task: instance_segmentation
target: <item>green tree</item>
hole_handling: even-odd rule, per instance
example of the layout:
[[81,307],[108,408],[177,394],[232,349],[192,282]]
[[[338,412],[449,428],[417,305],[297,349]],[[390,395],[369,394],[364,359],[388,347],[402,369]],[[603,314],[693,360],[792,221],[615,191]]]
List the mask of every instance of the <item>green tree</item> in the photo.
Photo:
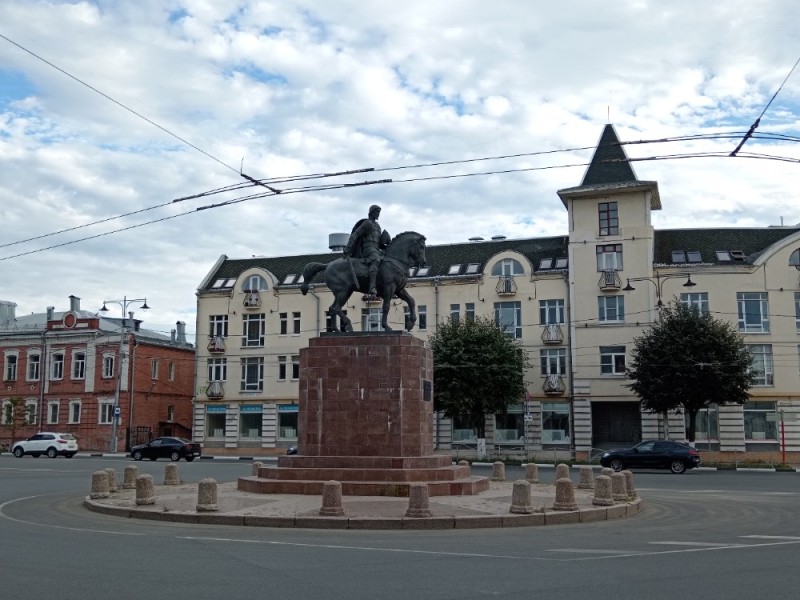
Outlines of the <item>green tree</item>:
[[11,442],[8,449],[10,449],[16,441],[16,432],[19,427],[27,424],[27,416],[25,404],[23,398],[19,396],[9,398],[3,405],[2,425],[10,430],[11,434]]
[[434,408],[449,418],[461,417],[469,420],[478,428],[478,437],[485,437],[485,414],[505,413],[509,406],[521,401],[525,394],[524,371],[528,364],[527,353],[518,341],[508,336],[504,329],[488,318],[451,320],[438,326],[436,331],[429,341],[434,360]]
[[632,382],[626,386],[639,396],[645,409],[659,413],[682,408],[688,417],[688,441],[695,442],[697,412],[711,405],[742,404],[749,399],[748,391],[752,384],[751,357],[741,337],[732,324],[699,311],[697,307],[684,305],[676,300],[663,309],[662,319],[653,325],[640,337],[635,338],[627,375]]

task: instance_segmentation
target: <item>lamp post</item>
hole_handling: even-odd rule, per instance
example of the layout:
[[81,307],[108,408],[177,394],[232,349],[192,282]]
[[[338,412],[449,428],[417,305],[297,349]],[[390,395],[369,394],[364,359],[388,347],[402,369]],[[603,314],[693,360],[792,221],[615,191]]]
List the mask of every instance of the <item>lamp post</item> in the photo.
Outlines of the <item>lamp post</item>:
[[[686,272],[677,273],[661,274],[656,271],[655,278],[647,277],[640,277],[628,278],[625,286],[622,291],[634,291],[635,289],[630,282],[647,281],[654,285],[657,299],[656,305],[659,323],[663,323],[663,308],[664,306],[662,298],[664,284],[667,280],[686,277],[686,281],[682,286],[686,288],[690,288],[697,285],[691,279],[691,274]],[[664,411],[663,416],[663,429],[662,433],[663,439],[669,439],[668,413]]]
[[112,412],[112,429],[111,452],[116,452],[118,440],[117,437],[117,431],[120,414],[120,396],[122,377],[122,360],[125,340],[126,318],[127,313],[132,323],[134,311],[128,311],[129,305],[138,302],[144,303],[139,307],[143,310],[149,310],[146,298],[138,299],[129,299],[124,296],[122,300],[104,300],[103,305],[99,312],[105,313],[110,311],[105,304],[110,303],[121,305],[122,311],[122,317],[120,329],[120,340],[114,402]]

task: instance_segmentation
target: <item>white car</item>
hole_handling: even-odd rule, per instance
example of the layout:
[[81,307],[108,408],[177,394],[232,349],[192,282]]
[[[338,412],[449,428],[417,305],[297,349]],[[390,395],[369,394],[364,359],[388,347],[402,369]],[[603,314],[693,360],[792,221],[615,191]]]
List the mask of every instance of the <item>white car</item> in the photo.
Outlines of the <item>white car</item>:
[[41,432],[32,436],[26,440],[15,443],[12,448],[12,453],[19,458],[27,454],[37,457],[44,454],[51,458],[55,458],[60,455],[71,458],[78,452],[78,445],[74,435],[67,433]]

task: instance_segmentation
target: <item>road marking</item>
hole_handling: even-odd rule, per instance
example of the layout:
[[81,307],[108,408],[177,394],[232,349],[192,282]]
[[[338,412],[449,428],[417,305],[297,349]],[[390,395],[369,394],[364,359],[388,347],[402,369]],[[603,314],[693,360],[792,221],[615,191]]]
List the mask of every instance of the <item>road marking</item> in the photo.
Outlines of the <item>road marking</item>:
[[744,544],[730,544],[706,542],[695,542],[673,541],[657,541],[653,542],[647,542],[652,545],[672,545],[677,546],[700,547],[716,548],[725,547],[741,546]]
[[759,535],[750,535],[746,536],[739,536],[743,538],[758,539],[766,539],[787,540],[800,540],[800,537],[796,536],[781,536]]
[[562,548],[558,549],[549,549],[548,552],[580,553],[581,554],[609,554],[618,555],[621,553],[626,554],[636,552],[631,550],[609,549],[591,549],[569,548]]

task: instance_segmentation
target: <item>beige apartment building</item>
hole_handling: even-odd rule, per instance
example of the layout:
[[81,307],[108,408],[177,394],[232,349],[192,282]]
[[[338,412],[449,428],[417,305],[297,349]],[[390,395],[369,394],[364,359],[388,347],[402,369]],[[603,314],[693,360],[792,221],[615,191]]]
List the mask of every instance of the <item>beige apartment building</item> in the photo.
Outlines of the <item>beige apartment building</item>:
[[[426,339],[445,319],[492,316],[526,347],[533,365],[526,374],[528,393],[505,414],[486,416],[487,454],[587,458],[608,447],[632,444],[646,438],[685,439],[685,416],[677,410],[662,423],[662,416],[642,411],[640,401],[626,388],[625,365],[635,337],[659,318],[659,306],[678,298],[735,324],[753,354],[756,383],[745,406],[713,406],[697,415],[697,446],[719,459],[797,460],[800,456],[800,227],[654,230],[651,220],[652,211],[663,209],[657,182],[637,179],[612,126],[607,125],[580,186],[557,191],[568,214],[569,231],[563,236],[530,239],[474,238],[464,243],[428,246],[426,266],[412,269],[409,290],[416,301],[420,320],[411,334]],[[331,252],[311,255],[238,259],[221,256],[198,288],[196,403],[194,407],[194,435],[210,454],[279,454],[297,441],[299,350],[330,327],[326,312],[333,299],[323,282],[314,280],[309,295],[300,295],[303,265],[338,258],[347,235],[331,234]],[[436,449],[466,456],[476,452],[475,424],[437,417],[434,428]],[[379,329],[381,304],[355,294],[347,306],[348,315],[362,331]],[[405,305],[396,299],[388,316],[391,327],[402,330]]]

